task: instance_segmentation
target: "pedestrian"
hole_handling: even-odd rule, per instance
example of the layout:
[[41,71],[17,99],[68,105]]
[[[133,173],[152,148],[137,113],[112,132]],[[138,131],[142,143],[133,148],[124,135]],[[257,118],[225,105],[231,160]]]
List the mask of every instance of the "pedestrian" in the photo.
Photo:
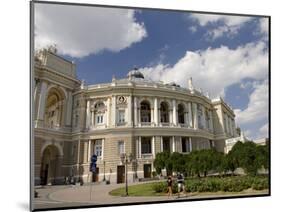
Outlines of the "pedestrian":
[[178,199],[180,196],[180,192],[183,191],[185,193],[184,177],[183,175],[184,174],[178,173],[177,176],[178,192]]
[[172,196],[172,178],[170,175],[167,180],[168,190],[168,197]]

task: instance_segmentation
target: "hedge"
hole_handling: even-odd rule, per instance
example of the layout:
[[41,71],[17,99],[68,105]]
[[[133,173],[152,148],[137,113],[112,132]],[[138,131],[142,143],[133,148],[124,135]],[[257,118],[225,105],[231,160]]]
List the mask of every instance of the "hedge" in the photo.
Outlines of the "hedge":
[[[185,181],[185,188],[187,192],[215,192],[219,191],[230,192],[240,192],[247,189],[251,188],[255,190],[260,190],[267,189],[268,187],[268,179],[269,178],[265,177],[236,176],[234,177],[227,177],[221,178],[217,177],[199,178],[190,178],[186,180]],[[167,192],[167,183],[165,182],[158,182],[153,185],[153,190],[157,193],[163,193]],[[177,184],[175,181],[173,184],[173,193],[177,193]]]

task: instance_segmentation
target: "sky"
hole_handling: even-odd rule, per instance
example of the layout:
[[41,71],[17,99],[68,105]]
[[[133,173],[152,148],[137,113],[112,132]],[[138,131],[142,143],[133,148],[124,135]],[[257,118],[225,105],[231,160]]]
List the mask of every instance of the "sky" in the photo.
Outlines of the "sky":
[[55,44],[59,55],[76,63],[78,79],[85,80],[86,84],[93,84],[111,82],[113,75],[117,78],[124,78],[136,65],[146,78],[167,83],[174,82],[183,87],[187,87],[187,80],[192,77],[195,88],[200,89],[204,92],[208,92],[211,98],[221,97],[232,106],[236,115],[236,123],[244,132],[248,139],[255,139],[268,137],[268,78],[269,74],[268,65],[268,18],[262,17],[205,14],[186,12],[143,9],[126,9],[44,4],[35,3],[35,48],[39,49]]

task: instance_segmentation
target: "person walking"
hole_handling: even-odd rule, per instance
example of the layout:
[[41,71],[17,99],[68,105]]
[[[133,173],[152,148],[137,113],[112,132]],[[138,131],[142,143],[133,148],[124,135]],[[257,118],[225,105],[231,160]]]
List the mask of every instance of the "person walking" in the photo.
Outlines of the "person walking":
[[185,193],[184,177],[183,175],[184,174],[178,173],[177,176],[178,192],[178,199],[180,196],[181,191],[183,191]]
[[170,175],[167,180],[168,192],[167,196],[168,194],[168,199],[171,195],[172,197],[172,178]]

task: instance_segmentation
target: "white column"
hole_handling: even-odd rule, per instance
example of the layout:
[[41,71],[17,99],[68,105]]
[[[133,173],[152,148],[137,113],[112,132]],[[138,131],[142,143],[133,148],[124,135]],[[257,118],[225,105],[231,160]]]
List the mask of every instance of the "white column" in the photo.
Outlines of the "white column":
[[194,129],[198,129],[198,120],[197,107],[197,103],[192,103],[193,109],[193,119],[194,127],[193,125]]
[[138,137],[136,137],[135,144],[136,151],[135,156],[136,154],[136,158],[139,158],[139,144]]
[[71,91],[68,92],[67,103],[67,109],[66,116],[66,120],[65,124],[68,126],[71,126],[72,110],[72,104],[73,100],[72,93]]
[[190,153],[192,150],[192,141],[190,136],[189,138],[189,145]]
[[89,163],[91,156],[91,140],[89,140],[88,143],[88,155],[87,156],[88,160],[87,160]]
[[138,125],[141,126],[141,109],[139,105],[138,110],[138,114],[137,112],[138,115],[138,119],[137,117],[138,121]]
[[95,114],[93,109],[91,112],[91,125],[93,129],[95,125]]
[[159,124],[158,111],[158,101],[157,97],[155,97],[154,102],[154,121],[156,126],[160,125]]
[[234,135],[233,122],[233,121],[232,117],[230,120],[231,134],[233,137]]
[[173,123],[173,110],[169,108],[169,124]]
[[172,101],[173,111],[173,123],[176,127],[177,125],[177,121],[178,123],[177,118],[177,111],[176,100],[173,99]]
[[104,160],[104,154],[105,144],[105,140],[103,137],[102,142],[102,153],[101,160]]
[[116,124],[116,96],[112,96],[112,106],[111,110],[112,108],[112,113],[110,114],[112,114],[111,118],[112,124],[110,124],[114,127]]
[[151,123],[154,123],[154,109],[151,105]]
[[87,100],[86,107],[86,129],[88,129],[90,125],[90,117],[91,119],[90,112],[90,100]]
[[[180,135],[178,142],[178,152],[182,153],[182,138]],[[185,143],[185,145],[186,145],[186,144]]]
[[152,145],[152,153],[154,159],[155,157],[155,136],[152,136],[152,143],[151,141]]
[[212,133],[213,131],[213,111],[211,110],[209,111],[210,119],[210,129]]
[[46,100],[47,88],[47,83],[44,81],[42,81],[40,90],[39,99],[38,110],[37,119],[42,121],[44,120],[45,104]]
[[78,146],[77,151],[78,151],[77,156],[77,175],[79,175],[80,160],[80,146],[81,142],[79,138],[78,142]]
[[206,129],[206,117],[205,112],[205,108],[202,104],[202,115],[203,123],[202,121],[203,127],[203,129]]
[[132,126],[132,97],[131,94],[128,98],[128,126]]
[[192,125],[192,111],[191,102],[188,102],[188,125],[191,129]]
[[175,136],[172,136],[172,152],[175,152]]
[[137,119],[138,115],[138,108],[137,110],[138,106],[138,102],[137,99],[138,101],[137,97],[134,97],[134,125],[137,126],[138,124],[138,117]]
[[139,158],[141,158],[141,136],[139,136],[138,139],[139,149],[138,147],[139,153]]
[[110,119],[111,115],[110,117],[111,110],[110,105],[110,99],[108,96],[107,103],[107,111],[106,109],[107,114],[106,112],[107,118],[107,123],[106,124],[108,128],[110,125]]

